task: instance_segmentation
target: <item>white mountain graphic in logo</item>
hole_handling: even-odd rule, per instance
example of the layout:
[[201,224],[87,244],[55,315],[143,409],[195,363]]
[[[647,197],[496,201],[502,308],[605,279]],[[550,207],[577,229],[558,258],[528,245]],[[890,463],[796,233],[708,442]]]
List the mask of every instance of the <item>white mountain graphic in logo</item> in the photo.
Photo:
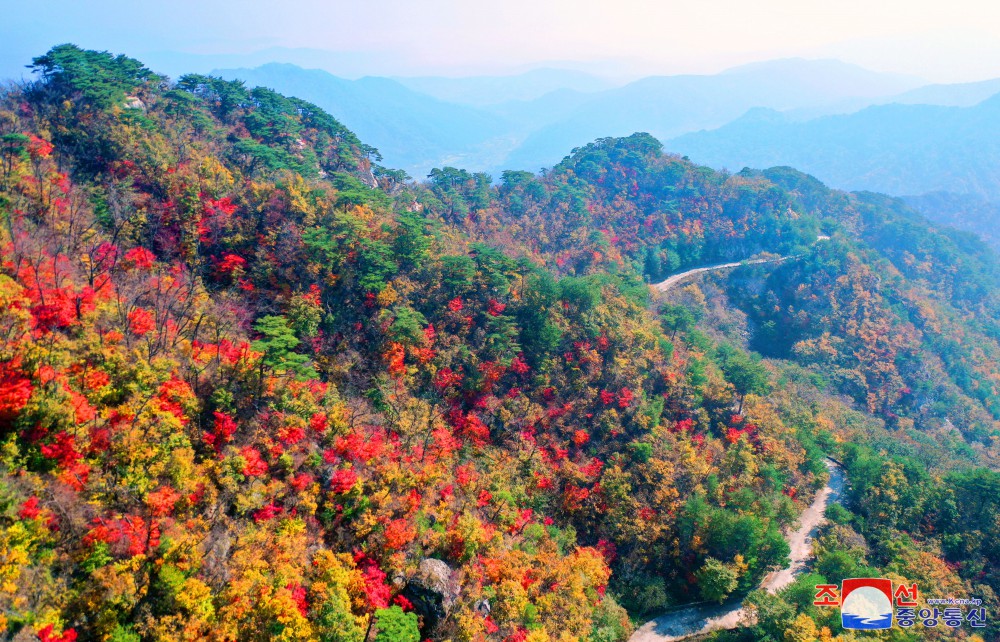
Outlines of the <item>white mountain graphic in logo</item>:
[[841,610],[843,627],[847,629],[875,629],[890,628],[892,621],[892,605],[890,600],[883,591],[871,586],[864,586],[851,591],[842,604]]

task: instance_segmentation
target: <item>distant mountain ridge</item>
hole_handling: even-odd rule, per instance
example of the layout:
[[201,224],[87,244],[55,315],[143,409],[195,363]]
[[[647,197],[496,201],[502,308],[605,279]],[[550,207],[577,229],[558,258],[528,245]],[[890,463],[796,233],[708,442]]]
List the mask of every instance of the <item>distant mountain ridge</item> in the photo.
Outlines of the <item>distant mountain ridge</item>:
[[545,68],[519,74],[457,78],[435,77],[365,77],[350,81],[324,71],[277,63],[257,67],[215,70],[213,74],[301,97],[337,114],[343,123],[379,149],[386,165],[404,169],[414,178],[423,179],[433,168],[451,166],[490,173],[496,181],[504,170],[535,170],[552,167],[582,141],[647,131],[666,143],[668,149],[717,168],[795,166],[838,188],[878,191],[900,196],[933,220],[981,235],[991,245],[999,247],[993,229],[1000,215],[1000,79],[950,85],[922,85],[917,78],[874,72],[834,60],[789,59],[743,65],[712,75],[651,76],[621,85],[581,71]]
[[539,68],[521,74],[489,76],[461,77],[392,77],[399,83],[415,91],[421,92],[442,100],[475,106],[495,105],[512,101],[531,101],[557,91],[567,90],[583,93],[591,93],[606,90],[616,86],[614,82],[580,71],[549,68]]
[[461,78],[428,77],[366,78],[350,81],[321,70],[308,70],[289,64],[270,64],[259,67],[223,69],[212,72],[228,79],[237,78],[310,100],[339,115],[345,123],[381,150],[388,164],[404,168],[415,177],[423,177],[431,168],[450,165],[497,174],[502,170],[550,168],[581,141],[645,130],[664,140],[696,130],[723,126],[756,106],[780,110],[829,110],[831,105],[868,105],[920,86],[919,79],[871,71],[834,60],[787,59],[741,66],[713,75],[649,76],[621,86],[587,73],[562,69],[539,69],[516,75]]
[[446,102],[411,89],[392,79],[380,77],[366,77],[356,80],[343,79],[321,70],[308,70],[289,64],[272,63],[253,69],[230,69],[214,70],[212,74],[229,80],[242,79],[250,86],[264,86],[311,101],[336,114],[350,128],[379,149],[389,165],[405,169],[419,179],[433,167],[445,164],[474,164],[488,161],[469,156],[482,145],[507,131],[510,127],[501,117],[469,106]]
[[990,202],[969,194],[958,194],[947,192],[932,192],[920,195],[902,197],[910,207],[926,216],[929,220],[961,230],[977,234],[996,251],[1000,252],[1000,232],[997,225],[1000,220],[1000,203]]
[[794,166],[838,188],[877,191],[898,195],[908,195],[939,191],[974,195],[988,201],[1000,201],[1000,94],[971,107],[891,104],[869,107],[853,114],[828,116],[797,123],[776,111],[752,110],[739,119],[715,130],[685,134],[667,142],[669,148],[710,166],[737,170],[746,166],[761,168],[782,165]]

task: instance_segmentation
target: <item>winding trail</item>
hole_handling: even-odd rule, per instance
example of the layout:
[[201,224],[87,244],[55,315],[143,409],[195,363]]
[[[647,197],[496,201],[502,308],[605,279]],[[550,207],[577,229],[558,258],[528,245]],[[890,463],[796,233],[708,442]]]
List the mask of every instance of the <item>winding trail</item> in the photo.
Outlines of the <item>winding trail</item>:
[[[759,586],[774,594],[790,585],[805,568],[812,555],[812,543],[819,529],[826,521],[824,514],[827,507],[831,502],[838,503],[842,502],[846,480],[842,467],[830,458],[825,463],[830,473],[830,480],[816,495],[811,505],[801,514],[798,528],[787,536],[790,549],[790,563],[787,567],[771,573],[764,578]],[[747,613],[742,604],[742,600],[735,600],[724,604],[697,604],[664,614],[646,623],[636,630],[628,642],[670,642],[718,630],[737,628],[745,618]]]
[[701,267],[688,270],[668,277],[664,280],[651,286],[662,293],[667,291],[683,281],[694,275],[706,272],[734,268],[743,265],[748,265],[780,262],[785,260],[789,257],[781,257],[772,259],[758,259],[727,263]]
[[[668,277],[664,280],[651,286],[662,293],[667,291],[679,283],[694,275],[706,272],[734,268],[743,265],[749,265],[769,263],[777,263],[782,262],[791,258],[797,258],[794,256],[787,256],[768,259],[757,259],[726,263],[700,267],[691,269]],[[829,235],[819,235],[813,244],[831,239]]]
[[691,269],[668,277],[664,280],[651,286],[662,293],[667,291],[682,281],[697,274],[707,272],[733,268],[743,265],[747,265],[777,262],[785,260],[785,257],[773,259],[759,259],[719,264]]

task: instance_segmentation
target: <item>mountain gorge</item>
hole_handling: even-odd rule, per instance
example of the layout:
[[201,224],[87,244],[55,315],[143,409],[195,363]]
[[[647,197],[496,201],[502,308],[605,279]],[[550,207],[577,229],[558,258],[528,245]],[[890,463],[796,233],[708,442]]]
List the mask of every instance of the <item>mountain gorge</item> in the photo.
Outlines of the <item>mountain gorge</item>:
[[[725,173],[668,153],[651,133],[577,140],[542,174],[508,168],[495,176],[441,165],[416,183],[347,118],[378,115],[372,134],[398,138],[398,152],[425,164],[444,147],[422,149],[415,119],[481,147],[505,136],[503,117],[478,106],[451,106],[389,80],[349,81],[275,65],[240,83],[244,72],[164,78],[133,59],[61,44],[33,61],[34,82],[4,87],[0,102],[0,632],[13,639],[71,640],[623,641],[645,616],[689,602],[748,595],[756,620],[719,640],[788,639],[802,630],[845,642],[836,613],[811,606],[814,584],[885,575],[945,593],[980,597],[992,614],[1000,603],[1000,382],[1000,266],[995,253],[975,237],[932,224],[898,198],[830,189],[813,177],[788,167]],[[779,595],[754,590],[764,575],[788,562],[787,530],[827,478],[825,456],[843,460],[851,490],[817,540],[814,567]],[[760,256],[785,259],[710,275],[660,298],[648,285],[684,268]],[[573,93],[520,99],[559,102],[582,115],[588,107]],[[665,104],[662,112],[712,120],[692,103]],[[805,87],[779,100],[784,109],[811,100]],[[898,630],[895,640],[923,639],[918,632]]]

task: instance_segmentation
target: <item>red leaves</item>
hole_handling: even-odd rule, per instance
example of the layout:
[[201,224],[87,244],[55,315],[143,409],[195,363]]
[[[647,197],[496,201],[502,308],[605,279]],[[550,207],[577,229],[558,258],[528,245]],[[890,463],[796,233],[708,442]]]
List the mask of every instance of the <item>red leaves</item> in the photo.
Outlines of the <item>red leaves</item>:
[[203,204],[203,212],[205,215],[229,217],[236,212],[237,206],[233,204],[230,197],[225,197],[217,200],[207,199]]
[[694,420],[691,418],[686,418],[676,423],[676,428],[677,432],[692,432],[694,425]]
[[185,425],[190,421],[187,418],[182,404],[189,401],[193,401],[195,397],[193,392],[188,384],[174,375],[172,378],[161,384],[157,398],[160,408],[164,411],[174,415]]
[[353,432],[337,438],[333,446],[337,452],[351,461],[367,463],[383,454],[385,446],[385,436],[384,431],[378,430],[367,435],[360,432]]
[[318,435],[324,435],[328,429],[329,424],[329,420],[326,414],[322,413],[314,413],[310,418],[309,423],[310,429],[314,431]]
[[261,476],[267,473],[269,469],[268,465],[262,458],[258,450],[250,446],[242,448],[240,453],[245,462],[242,472],[247,477]]
[[212,243],[216,241],[230,223],[233,215],[238,209],[228,196],[217,200],[205,199],[202,205],[202,215],[198,225],[199,240],[204,243]]
[[427,364],[437,356],[437,351],[432,347],[437,337],[437,333],[433,324],[429,324],[423,331],[423,346],[410,346],[411,355],[415,357],[418,362],[422,364]]
[[388,522],[385,526],[384,534],[386,543],[386,547],[390,550],[400,550],[403,548],[416,537],[416,528],[404,518],[400,518]]
[[34,134],[29,134],[29,141],[26,147],[29,154],[32,159],[36,160],[48,158],[54,150],[54,145]]
[[60,634],[54,634],[54,628],[52,624],[50,624],[38,630],[37,634],[40,642],[75,642],[77,639],[77,634],[73,628],[66,629]]
[[64,431],[61,431],[55,435],[55,441],[49,444],[42,445],[40,449],[41,453],[45,458],[57,460],[60,466],[66,468],[71,467],[77,462],[82,459],[82,455],[76,450],[75,437]]
[[588,478],[595,479],[600,476],[604,463],[599,459],[593,458],[590,463],[580,469],[581,473],[588,477]]
[[548,408],[546,412],[547,416],[551,419],[556,419],[565,415],[572,410],[572,403],[567,402],[561,406],[556,406]]
[[455,428],[456,434],[467,439],[474,445],[480,447],[490,443],[490,431],[488,426],[474,413],[464,414],[458,410],[453,410],[449,415],[449,420]]
[[504,313],[506,308],[506,304],[501,303],[494,299],[490,299],[488,303],[488,309],[487,311],[490,316],[497,317]]
[[83,424],[96,419],[96,410],[89,403],[85,396],[73,390],[68,390],[71,399],[71,403],[74,413],[74,417],[77,424]]
[[607,564],[611,564],[617,556],[617,548],[614,543],[606,539],[599,539],[595,547],[601,554]]
[[599,394],[600,399],[603,405],[611,405],[615,401],[615,397],[614,393],[606,390],[601,390]]
[[528,635],[528,629],[521,627],[523,628],[519,628],[506,638],[504,642],[526,642]]
[[568,485],[564,488],[563,499],[563,505],[566,510],[572,512],[580,509],[590,495],[589,489],[572,485]]
[[309,607],[306,589],[302,585],[295,583],[288,583],[285,588],[291,593],[292,602],[294,602],[299,613],[304,617],[308,616]]
[[233,418],[227,414],[216,411],[214,417],[213,432],[204,432],[203,437],[204,441],[215,448],[216,452],[220,452],[223,446],[231,440],[237,429],[237,425]]
[[491,392],[493,387],[502,377],[506,369],[501,364],[491,361],[484,361],[478,365],[478,369],[483,376],[483,381],[481,389],[485,392]]
[[108,271],[113,265],[118,255],[118,247],[108,241],[104,241],[99,244],[92,254],[91,258],[98,268],[104,271]]
[[621,408],[625,408],[629,407],[632,403],[634,399],[634,395],[632,391],[627,387],[623,387],[620,391],[618,395],[618,406]]
[[77,324],[82,315],[94,309],[95,291],[87,285],[79,289],[65,285],[66,277],[70,272],[69,259],[65,256],[60,254],[55,256],[43,255],[36,263],[26,262],[22,263],[17,271],[16,279],[25,289],[25,293],[32,304],[31,310],[37,329],[47,332],[57,328],[66,328]]
[[573,434],[572,439],[573,443],[578,446],[582,446],[590,441],[590,436],[588,432],[582,429],[577,429]]
[[256,524],[273,519],[283,512],[283,508],[277,505],[272,502],[263,507],[252,514],[252,517]]
[[406,506],[409,513],[415,512],[420,506],[422,502],[422,495],[415,489],[411,489],[407,496],[403,501]]
[[520,375],[527,374],[530,370],[530,368],[523,358],[523,354],[519,354],[511,361],[510,370],[515,373]]
[[536,471],[535,473],[535,483],[537,488],[541,490],[550,490],[554,488],[554,484],[553,480],[549,477],[542,475]]
[[16,417],[28,402],[33,391],[33,387],[29,378],[25,376],[21,370],[21,358],[16,356],[13,360],[0,362],[0,421],[9,421]]
[[306,435],[304,430],[301,426],[293,424],[287,424],[278,429],[278,438],[284,446],[291,446],[298,443],[304,439]]
[[343,494],[348,492],[353,489],[354,485],[357,483],[358,477],[354,470],[349,469],[340,469],[334,472],[330,480],[330,487],[333,492],[339,494]]
[[314,478],[307,473],[303,472],[295,476],[289,483],[294,489],[300,492],[305,490],[314,482]]
[[453,312],[457,312],[461,311],[464,307],[463,301],[460,297],[456,297],[449,301],[447,305],[449,310]]
[[43,386],[56,379],[59,375],[53,367],[47,364],[43,364],[38,367],[33,377]]
[[391,342],[383,357],[387,364],[388,371],[391,376],[398,379],[404,376],[408,372],[404,362],[405,354],[405,350],[403,345],[397,342]]
[[487,506],[491,502],[493,498],[492,494],[487,490],[481,490],[477,498],[477,506],[481,508]]
[[461,373],[453,372],[450,368],[446,367],[438,371],[434,379],[433,385],[441,391],[443,391],[451,387],[460,385],[462,381],[462,377]]
[[250,359],[254,353],[252,351],[249,343],[245,341],[235,344],[231,341],[227,339],[223,339],[217,345],[195,341],[192,342],[192,347],[196,357],[203,358],[209,358],[209,355],[217,355],[222,364],[228,366],[233,366],[237,364],[241,361]]
[[126,252],[123,258],[123,264],[126,269],[131,269],[148,270],[153,267],[156,257],[151,251],[144,247],[136,247]]
[[39,507],[39,500],[37,496],[33,496],[21,504],[18,514],[19,519],[23,520],[34,519],[38,517],[41,511]]
[[156,490],[147,494],[146,503],[155,517],[163,517],[168,516],[173,512],[175,504],[181,497],[180,493],[170,486],[165,485]]
[[455,479],[462,488],[466,488],[474,482],[478,477],[475,470],[474,465],[470,463],[458,466],[455,471]]
[[91,367],[85,370],[79,377],[82,385],[86,390],[93,391],[99,391],[110,383],[110,378],[108,374],[102,370]]
[[143,336],[156,328],[155,316],[149,311],[144,308],[137,308],[128,313],[128,325],[129,331],[138,336]]
[[427,364],[437,356],[437,352],[435,349],[428,347],[411,347],[411,353],[420,364]]
[[159,545],[158,527],[154,524],[149,526],[142,517],[131,515],[110,519],[99,519],[95,521],[91,529],[84,538],[84,543],[88,545],[98,541],[109,544],[113,553],[119,556],[133,557]]
[[386,573],[380,569],[375,561],[367,557],[362,553],[358,552],[354,555],[356,564],[362,569],[362,590],[366,597],[371,611],[388,607],[392,589],[385,583]]
[[217,272],[223,275],[230,276],[237,272],[242,273],[245,269],[247,262],[245,259],[235,254],[225,254],[216,267]]
[[534,512],[531,508],[521,509],[517,518],[514,523],[510,528],[511,533],[519,532],[533,520]]
[[435,449],[440,457],[445,458],[461,448],[463,443],[454,435],[453,431],[443,426],[439,426],[432,431],[433,443]]
[[302,299],[314,306],[321,307],[321,288],[316,284],[311,284],[308,291],[302,295]]

